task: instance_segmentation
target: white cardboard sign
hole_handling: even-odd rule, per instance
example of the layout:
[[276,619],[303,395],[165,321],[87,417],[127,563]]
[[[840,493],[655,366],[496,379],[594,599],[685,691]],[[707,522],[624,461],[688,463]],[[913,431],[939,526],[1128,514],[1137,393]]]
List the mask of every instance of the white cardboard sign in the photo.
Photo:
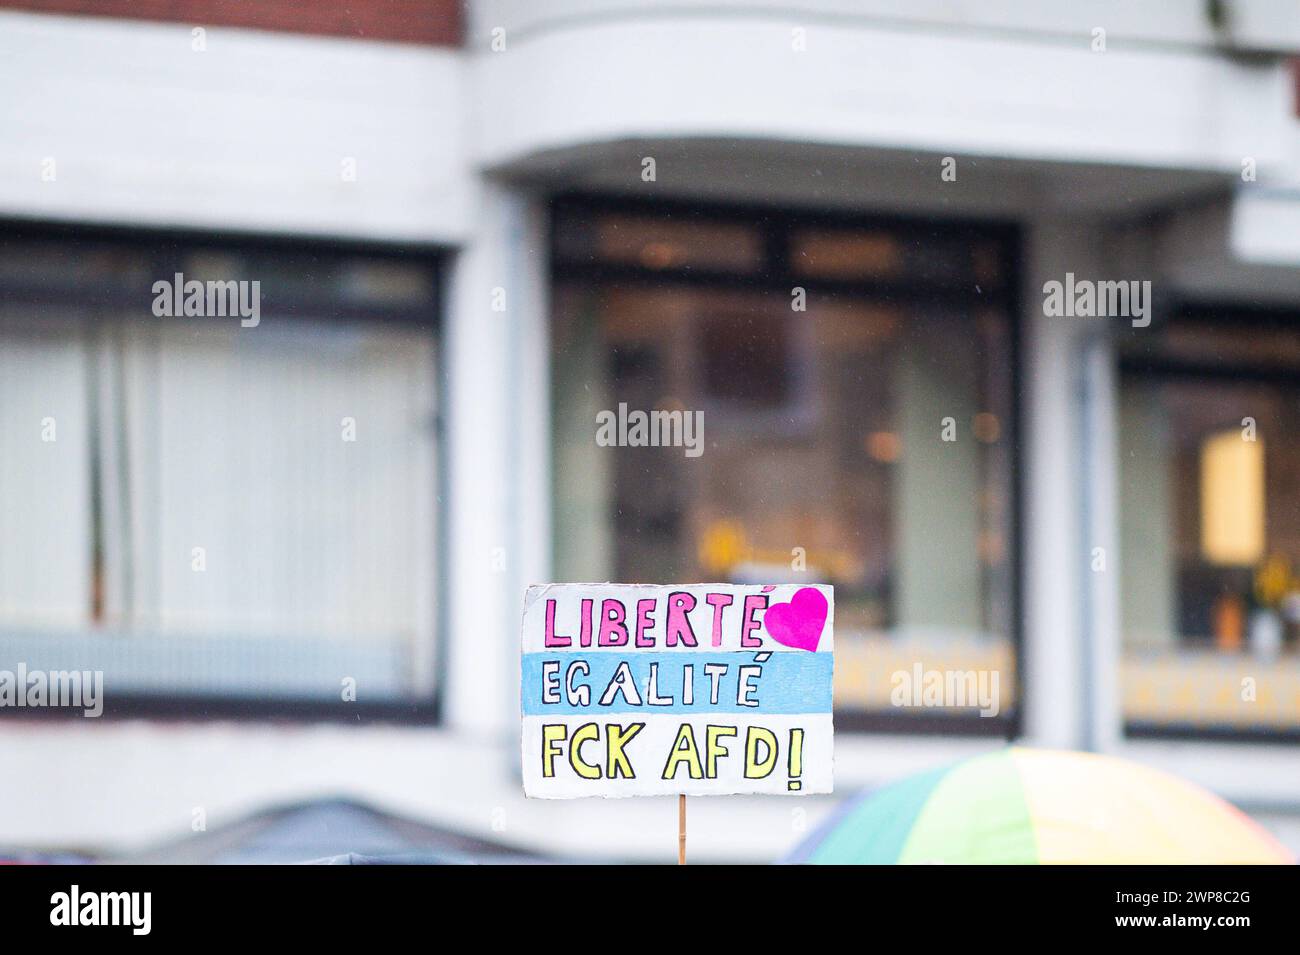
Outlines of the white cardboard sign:
[[526,796],[549,798],[758,793],[798,795],[833,791],[833,587],[821,585],[635,584],[541,584],[528,588],[523,616],[521,678],[523,778]]

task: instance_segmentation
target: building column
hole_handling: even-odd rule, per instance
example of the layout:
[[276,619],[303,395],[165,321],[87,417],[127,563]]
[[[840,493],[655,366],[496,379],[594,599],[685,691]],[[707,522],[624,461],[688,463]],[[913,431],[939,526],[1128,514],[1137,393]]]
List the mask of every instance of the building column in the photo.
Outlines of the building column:
[[1027,267],[1023,312],[1025,437],[1023,559],[1024,640],[1021,678],[1023,717],[1022,730],[1026,743],[1063,748],[1081,748],[1087,741],[1087,659],[1084,651],[1082,574],[1088,570],[1091,553],[1081,521],[1084,511],[1080,416],[1080,335],[1088,319],[1045,316],[1043,285],[1050,280],[1064,281],[1067,272],[1090,277],[1094,271],[1095,230],[1073,218],[1045,219],[1032,223],[1027,232]]
[[1087,336],[1082,369],[1084,378],[1082,427],[1083,463],[1080,472],[1084,510],[1085,548],[1089,555],[1085,570],[1083,641],[1085,654],[1084,683],[1086,718],[1084,745],[1090,750],[1102,752],[1115,751],[1122,739],[1120,676],[1122,631],[1120,590],[1123,576],[1133,570],[1126,568],[1120,530],[1119,435],[1125,421],[1120,417],[1114,339],[1108,328]]
[[523,594],[527,584],[548,580],[550,557],[550,409],[548,307],[548,241],[544,202],[526,192],[485,179],[477,197],[476,231],[451,262],[445,338],[445,498],[442,511],[447,521],[443,569],[442,659],[444,717],[456,729],[505,737],[517,729],[519,638]]

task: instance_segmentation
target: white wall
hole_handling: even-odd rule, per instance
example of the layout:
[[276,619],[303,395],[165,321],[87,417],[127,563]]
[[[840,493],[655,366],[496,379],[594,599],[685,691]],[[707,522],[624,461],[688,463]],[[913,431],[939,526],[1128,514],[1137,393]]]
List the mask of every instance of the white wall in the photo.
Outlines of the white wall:
[[[674,5],[649,15],[576,15],[548,22],[545,29],[522,29],[502,53],[489,50],[490,18],[476,17],[470,44],[483,105],[473,140],[474,156],[486,166],[502,167],[579,143],[608,143],[622,140],[711,137],[919,150],[955,155],[1127,164],[1237,174],[1243,155],[1255,156],[1263,175],[1287,162],[1285,150],[1290,119],[1290,84],[1282,62],[1247,63],[1201,47],[1115,40],[1104,52],[1093,52],[1088,32],[1052,37],[1002,31],[927,29],[889,21],[823,17],[807,24],[806,51],[792,49],[792,20],[778,11],[727,12],[724,8]],[[668,165],[659,170],[660,182],[673,176]]]
[[1170,0],[1136,3],[1126,0],[1071,0],[1062,3],[1039,0],[905,0],[633,0],[549,0],[544,5],[531,0],[472,0],[471,35],[485,38],[495,25],[523,35],[557,29],[576,21],[599,19],[613,20],[717,14],[778,18],[809,26],[879,25],[968,34],[1025,35],[1047,42],[1090,37],[1093,28],[1104,27],[1112,44],[1205,47],[1224,44],[1247,50],[1283,51],[1300,49],[1300,8],[1270,0],[1231,0],[1225,29],[1216,29],[1209,21],[1204,0]]
[[[209,27],[204,52],[192,50],[191,28],[187,25],[0,12],[0,216],[195,228],[446,242],[460,239],[468,226],[470,179],[463,148],[465,86],[460,54],[443,49]],[[355,158],[356,181],[344,181],[342,162]],[[47,159],[54,160],[55,180],[42,179]]]

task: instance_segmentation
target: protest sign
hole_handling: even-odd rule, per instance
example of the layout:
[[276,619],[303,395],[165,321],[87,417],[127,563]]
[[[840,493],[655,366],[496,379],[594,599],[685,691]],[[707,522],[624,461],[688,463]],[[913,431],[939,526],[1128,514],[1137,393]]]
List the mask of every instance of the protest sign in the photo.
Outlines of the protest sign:
[[832,792],[833,588],[828,586],[703,584],[679,585],[606,584],[541,584],[528,588],[523,616],[521,680],[523,777],[527,796],[551,798],[760,793],[791,795]]

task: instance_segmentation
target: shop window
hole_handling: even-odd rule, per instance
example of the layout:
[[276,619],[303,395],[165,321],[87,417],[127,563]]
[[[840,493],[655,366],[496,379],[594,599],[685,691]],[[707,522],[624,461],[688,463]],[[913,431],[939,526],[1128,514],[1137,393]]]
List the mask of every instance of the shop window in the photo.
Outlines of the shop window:
[[[1009,306],[996,287],[935,282],[906,264],[925,259],[930,227],[811,222],[764,213],[750,218],[727,212],[719,224],[697,215],[683,245],[703,245],[723,228],[764,234],[766,257],[760,273],[712,271],[707,278],[684,268],[616,268],[595,254],[581,264],[558,250],[552,314],[556,576],[559,580],[828,582],[836,586],[836,703],[842,726],[894,728],[953,726],[1004,732],[1015,711],[1014,468],[1013,345]],[[620,411],[697,413],[702,423],[702,451],[630,441],[613,448],[596,441],[596,416]],[[646,237],[662,235],[655,206],[623,207],[561,200],[554,210],[559,242],[594,251],[613,216],[629,248],[641,241],[628,223],[639,223]],[[934,240],[969,268],[993,249],[1008,257],[1008,237],[955,227]],[[964,701],[926,695],[923,684],[934,675],[972,689]]]
[[1120,410],[1121,534],[1124,716],[1133,731],[1293,732],[1300,727],[1300,331],[1285,316],[1244,314],[1225,310],[1187,309],[1152,333],[1132,334],[1123,353]]

